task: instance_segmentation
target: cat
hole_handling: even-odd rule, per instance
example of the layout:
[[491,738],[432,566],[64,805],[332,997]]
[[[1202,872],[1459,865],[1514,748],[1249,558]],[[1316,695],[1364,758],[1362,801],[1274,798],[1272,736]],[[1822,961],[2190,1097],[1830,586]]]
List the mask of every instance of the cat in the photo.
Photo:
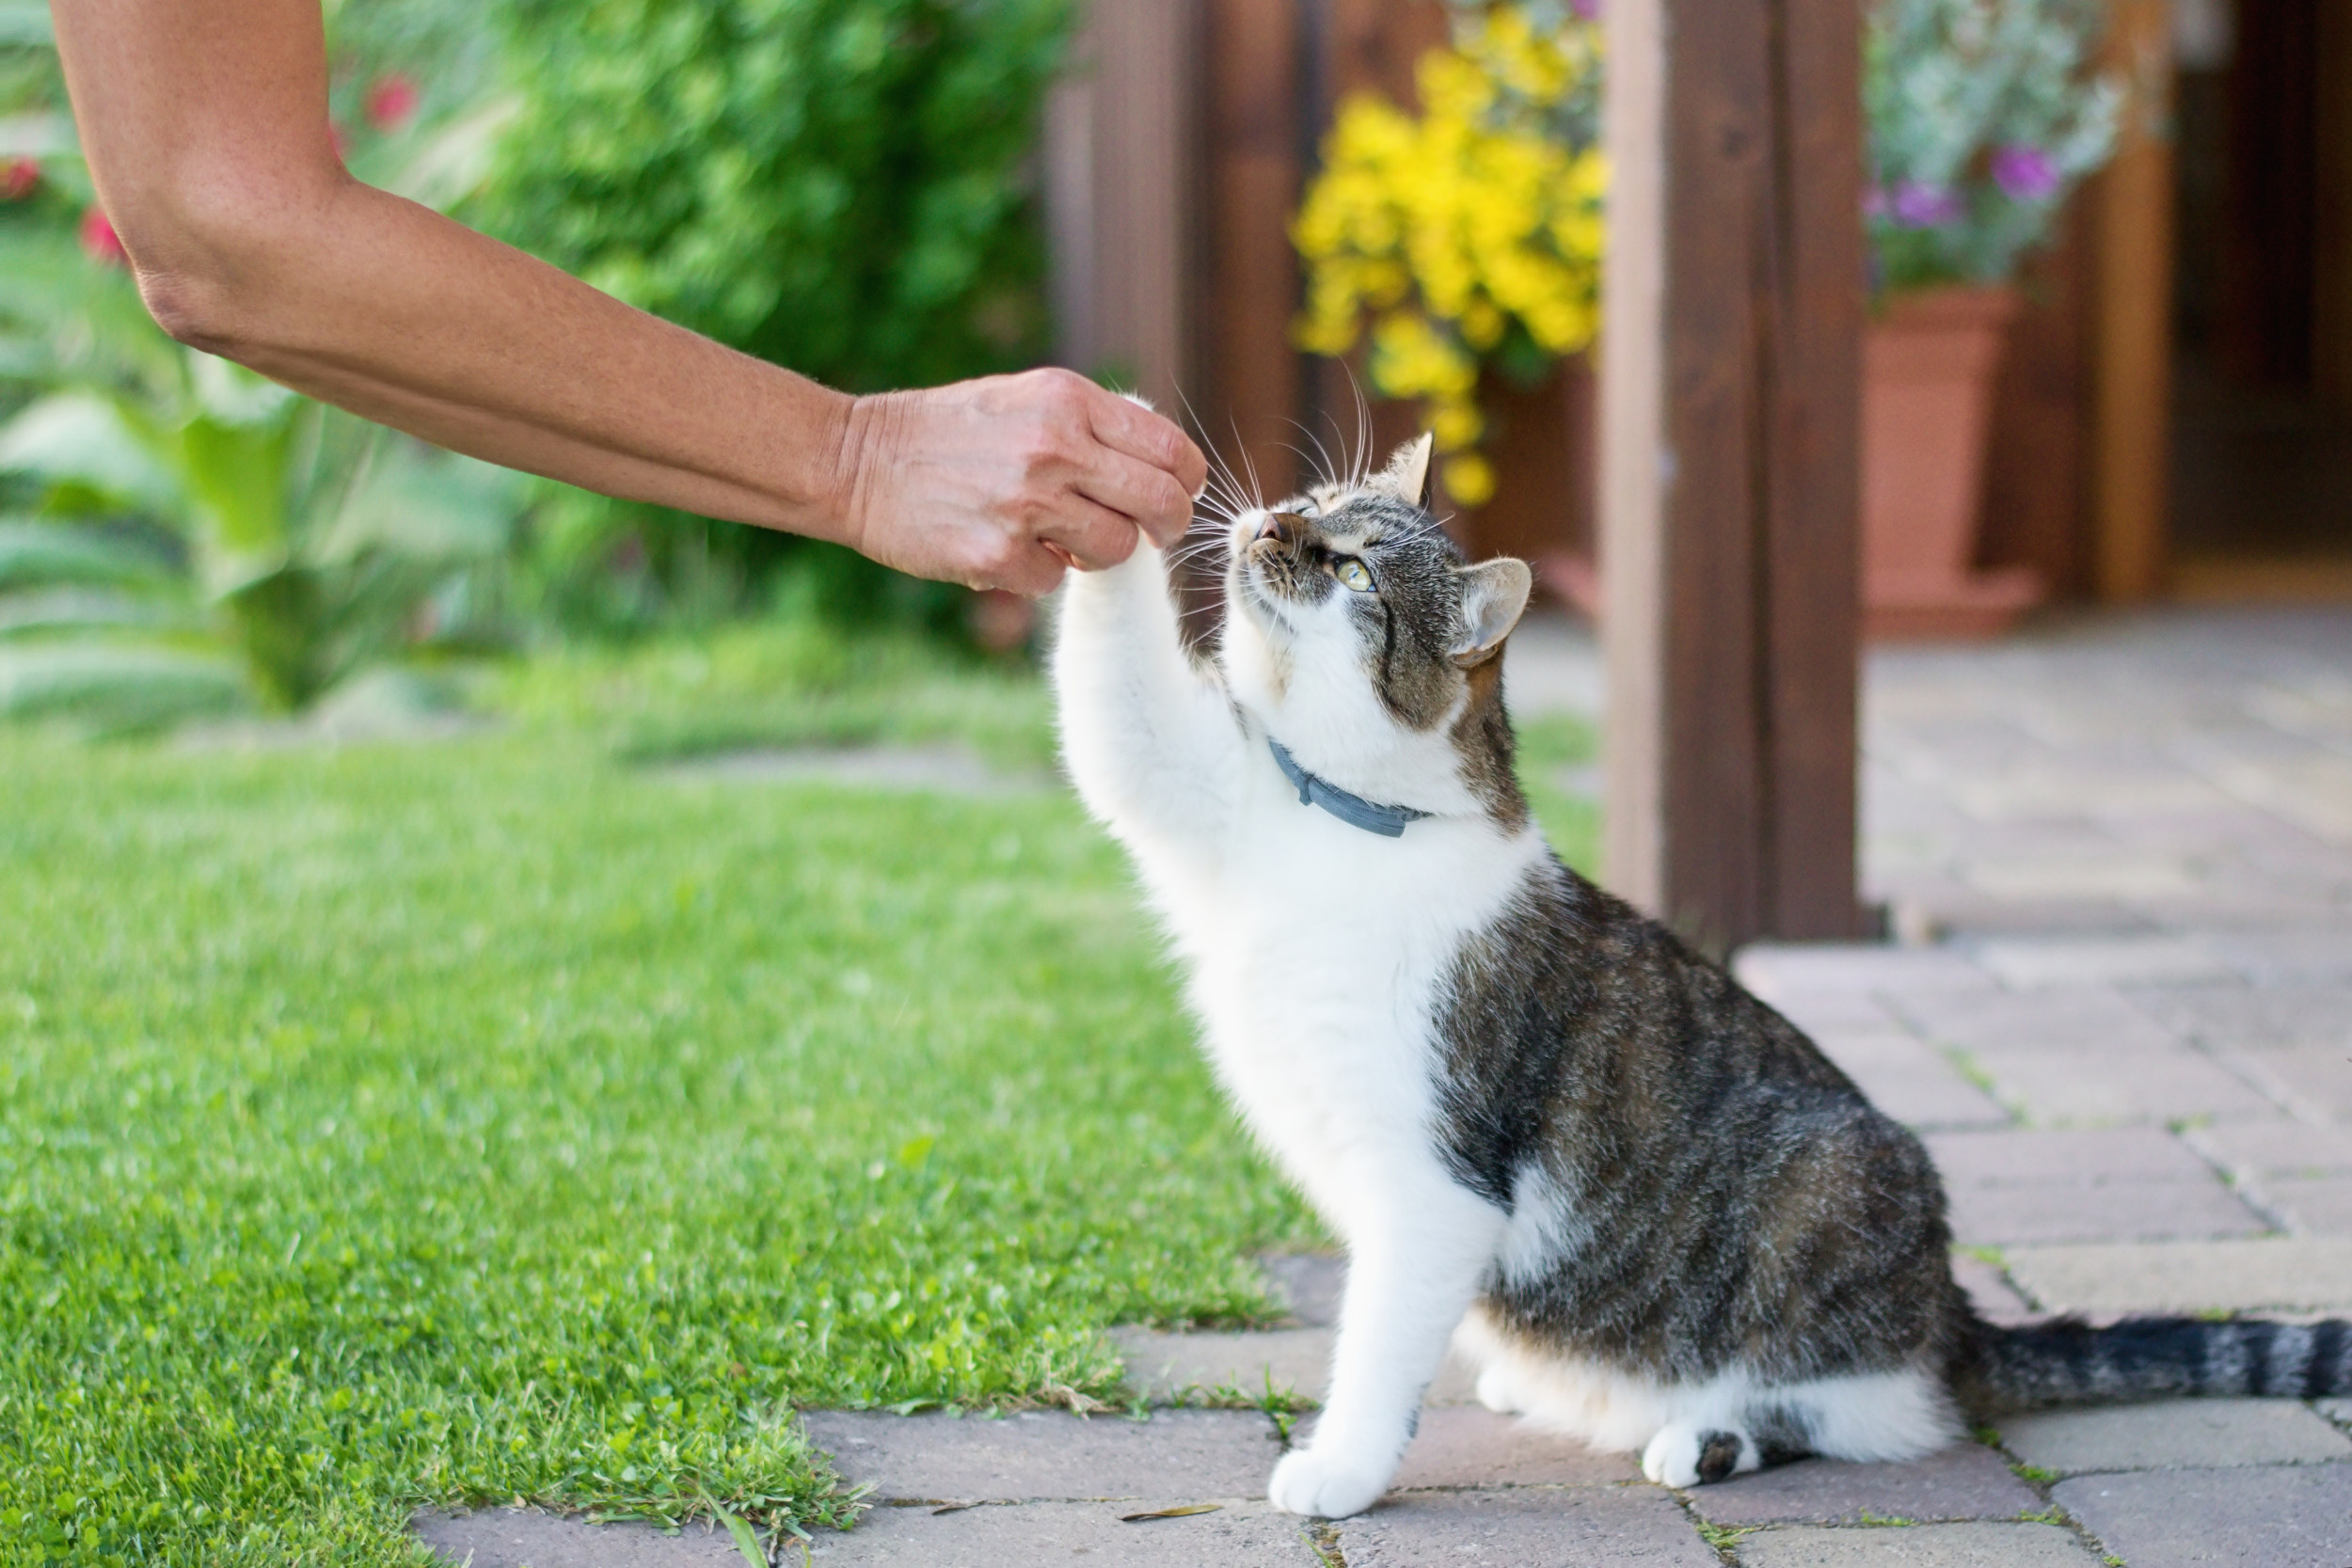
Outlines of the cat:
[[1934,1451],[1984,1415],[2047,1404],[2187,1393],[2320,1395],[2352,1389],[2348,1325],[2138,1320],[2098,1330],[2070,1321],[2016,1329],[1980,1322],[1952,1276],[1945,1196],[1929,1155],[1791,1024],[1670,933],[1564,866],[1546,845],[1518,784],[1502,683],[1504,644],[1530,598],[1530,570],[1516,559],[1470,564],[1431,515],[1426,436],[1390,461],[1267,508],[1236,504],[1206,546],[1224,556],[1222,628],[1197,652],[1181,638],[1166,557],[1152,547],[1066,586],[1052,662],[1066,766],[1085,803],[1129,851],[1183,965],[1215,1073],[1256,1136],[1343,1241],[1350,1259],[1327,1399],[1311,1441],[1277,1462],[1268,1498],[1296,1514],[1344,1517],[1374,1504],[1391,1480],[1449,1342],[1478,1363],[1481,1402],[1640,1459],[1649,1481],[1688,1487],[1805,1454],[1897,1461]]

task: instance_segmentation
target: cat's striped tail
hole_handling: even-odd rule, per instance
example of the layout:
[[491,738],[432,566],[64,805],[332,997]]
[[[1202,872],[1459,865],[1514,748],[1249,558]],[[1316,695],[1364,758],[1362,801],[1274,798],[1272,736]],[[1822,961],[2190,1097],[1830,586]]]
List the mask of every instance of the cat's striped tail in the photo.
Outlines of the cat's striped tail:
[[1979,1324],[1974,1353],[1958,1379],[1964,1402],[1990,1411],[2192,1396],[2262,1396],[2309,1398],[2352,1393],[2352,1323],[2337,1320],[2300,1325],[2265,1321],[2145,1317],[2096,1328],[2073,1318],[2018,1326]]

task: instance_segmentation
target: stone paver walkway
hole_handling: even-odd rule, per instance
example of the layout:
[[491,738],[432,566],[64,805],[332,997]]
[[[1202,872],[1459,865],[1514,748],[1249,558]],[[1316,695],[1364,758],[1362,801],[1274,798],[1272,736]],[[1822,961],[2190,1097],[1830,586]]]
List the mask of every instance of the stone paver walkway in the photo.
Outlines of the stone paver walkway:
[[[1740,975],[1810,1031],[1883,1106],[1925,1133],[1951,1188],[1963,1278],[1988,1314],[2255,1309],[2287,1316],[2352,1311],[2352,613],[2199,613],[2063,625],[1986,650],[1879,652],[1866,697],[1865,875],[1902,943],[1749,950]],[[810,1432],[877,1504],[856,1531],[814,1543],[810,1563],[945,1565],[1071,1560],[1151,1565],[1799,1565],[2352,1568],[2352,1402],[2211,1401],[2033,1416],[1913,1465],[1805,1463],[1682,1495],[1642,1483],[1631,1462],[1525,1433],[1472,1405],[1458,1368],[1442,1377],[1392,1497],[1364,1518],[1314,1527],[1267,1510],[1262,1489],[1282,1435],[1260,1411],[1173,1407],[1214,1388],[1321,1391],[1340,1272],[1332,1259],[1274,1259],[1295,1323],[1263,1335],[1119,1334],[1133,1381],[1165,1405],[1147,1421],[1033,1412],[995,1419],[812,1412]],[[741,1562],[726,1535],[589,1526],[520,1510],[420,1519],[419,1533],[453,1561],[554,1568]],[[1590,707],[1600,688],[1588,644],[1555,624],[1513,643],[1516,703]]]

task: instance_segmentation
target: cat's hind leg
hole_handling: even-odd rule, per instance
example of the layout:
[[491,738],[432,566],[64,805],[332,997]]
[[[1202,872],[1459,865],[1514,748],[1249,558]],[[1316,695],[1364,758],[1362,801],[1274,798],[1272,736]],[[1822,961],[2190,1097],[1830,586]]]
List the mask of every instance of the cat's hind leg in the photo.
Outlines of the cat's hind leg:
[[1740,1473],[1810,1455],[1867,1462],[1893,1462],[1919,1458],[1945,1446],[1958,1435],[1961,1425],[1942,1380],[1923,1370],[1908,1369],[1821,1379],[1765,1388],[1743,1387],[1736,1376],[1676,1401],[1679,1407],[1643,1449],[1643,1473],[1652,1481],[1678,1488],[1719,1481]]
[[1762,1467],[1762,1448],[1744,1426],[1685,1418],[1670,1422],[1646,1444],[1642,1456],[1643,1474],[1654,1483],[1679,1488],[1720,1481]]

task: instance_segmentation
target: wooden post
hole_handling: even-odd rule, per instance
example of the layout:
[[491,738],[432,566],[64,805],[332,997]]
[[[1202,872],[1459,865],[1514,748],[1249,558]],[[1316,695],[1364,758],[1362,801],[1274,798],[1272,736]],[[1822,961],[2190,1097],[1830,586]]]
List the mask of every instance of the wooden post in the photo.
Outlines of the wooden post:
[[1851,938],[1862,930],[1855,884],[1858,338],[1862,314],[1858,0],[1611,0],[1607,132],[1613,178],[1602,355],[1601,523],[1610,702],[1605,879],[1618,891],[1713,950],[1756,938]]
[[2116,0],[2106,62],[2125,78],[2126,98],[2115,157],[2095,181],[2094,372],[2091,449],[2095,587],[2102,599],[2129,602],[2150,598],[2163,584],[2169,488],[2173,181],[2169,122],[2171,103],[2170,11],[2168,0]]
[[1073,369],[1130,383],[1165,407],[1175,408],[1197,378],[1192,302],[1187,288],[1196,222],[1194,149],[1199,57],[1196,8],[1165,0],[1094,0],[1073,51],[1072,66],[1047,100],[1043,158],[1057,359]]
[[1296,454],[1305,375],[1288,331],[1300,304],[1299,269],[1288,230],[1302,190],[1302,157],[1313,114],[1302,92],[1301,18],[1295,0],[1204,0],[1207,70],[1203,131],[1206,191],[1204,378],[1194,399],[1207,438],[1239,469],[1246,460],[1268,500],[1288,493],[1297,476]]

